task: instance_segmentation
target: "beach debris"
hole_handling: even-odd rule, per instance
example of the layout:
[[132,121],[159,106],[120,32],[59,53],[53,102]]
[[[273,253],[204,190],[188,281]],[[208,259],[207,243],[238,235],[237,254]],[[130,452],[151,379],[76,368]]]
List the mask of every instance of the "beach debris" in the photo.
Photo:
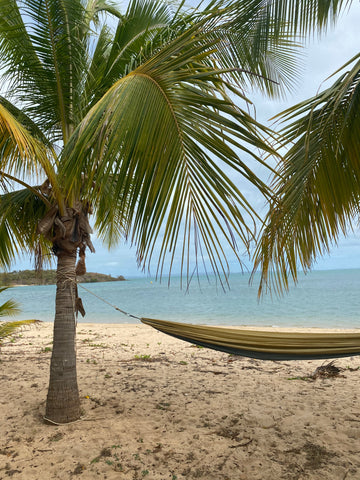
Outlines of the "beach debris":
[[86,466],[80,463],[79,462],[72,473],[72,475],[77,475],[82,474],[85,469],[86,471]]
[[310,377],[311,378],[315,380],[315,379],[320,378],[331,378],[339,376],[342,370],[342,369],[338,367],[334,364],[335,360],[330,362],[322,365],[316,368],[314,372]]

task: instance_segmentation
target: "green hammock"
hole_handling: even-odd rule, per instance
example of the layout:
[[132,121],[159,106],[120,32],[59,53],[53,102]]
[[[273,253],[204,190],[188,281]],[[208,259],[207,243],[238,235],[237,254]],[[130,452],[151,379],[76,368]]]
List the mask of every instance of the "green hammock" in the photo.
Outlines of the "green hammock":
[[190,343],[236,355],[266,360],[299,360],[336,358],[360,355],[360,333],[337,332],[331,333],[280,332],[249,330],[238,328],[217,327],[197,325],[145,318],[141,318],[142,322],[162,332]]

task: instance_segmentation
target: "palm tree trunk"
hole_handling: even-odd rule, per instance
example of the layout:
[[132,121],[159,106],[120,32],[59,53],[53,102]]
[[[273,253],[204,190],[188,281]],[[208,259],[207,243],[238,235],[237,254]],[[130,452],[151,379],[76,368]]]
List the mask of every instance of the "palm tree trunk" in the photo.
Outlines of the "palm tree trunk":
[[68,253],[63,250],[58,255],[57,270],[56,310],[54,324],[53,348],[50,369],[50,377],[45,419],[51,422],[59,424],[72,422],[80,418],[81,413],[80,406],[80,400],[77,382],[76,361],[76,348],[75,344],[76,336],[75,309],[75,285],[76,277],[75,273],[76,251],[72,253]]

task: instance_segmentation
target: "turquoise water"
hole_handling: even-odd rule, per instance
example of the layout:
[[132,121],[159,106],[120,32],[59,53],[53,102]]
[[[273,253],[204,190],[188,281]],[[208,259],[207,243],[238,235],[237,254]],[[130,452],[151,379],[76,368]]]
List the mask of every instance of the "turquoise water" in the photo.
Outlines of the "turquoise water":
[[[230,278],[230,291],[224,292],[214,281],[209,284],[205,278],[200,278],[200,288],[196,279],[192,282],[188,292],[179,289],[179,279],[174,278],[169,288],[166,281],[161,284],[148,278],[136,278],[123,282],[84,284],[85,287],[112,304],[134,315],[203,324],[224,325],[283,326],[342,328],[360,328],[360,270],[314,271],[305,276],[301,276],[299,283],[280,299],[267,296],[258,303],[256,280],[253,286],[248,285],[249,276],[244,274],[232,274]],[[23,312],[17,319],[36,318],[47,321],[52,321],[54,316],[55,286],[30,286],[13,288],[1,295],[0,302],[12,297],[21,303]],[[83,318],[79,316],[78,322],[113,323],[132,323],[138,321],[121,314],[86,291],[78,287],[87,315]]]

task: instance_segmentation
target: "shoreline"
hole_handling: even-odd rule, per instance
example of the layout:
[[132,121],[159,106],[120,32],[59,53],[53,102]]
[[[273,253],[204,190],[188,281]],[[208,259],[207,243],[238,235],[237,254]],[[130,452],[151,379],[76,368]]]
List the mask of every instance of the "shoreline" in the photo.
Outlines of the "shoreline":
[[[347,333],[360,333],[360,328],[335,328],[313,327],[288,327],[264,325],[265,326],[245,325],[215,324],[195,323],[193,325],[206,325],[219,328],[232,329],[261,331],[278,332],[297,332],[308,333],[312,332],[325,333],[327,332],[332,333],[342,332]],[[85,328],[89,328],[94,325],[99,326],[103,326],[107,328],[131,328],[135,326],[139,326],[143,328],[149,328],[154,329],[145,325],[139,320],[138,321],[134,320],[134,323],[116,323],[77,321],[77,330],[81,327]],[[46,324],[53,325],[54,321],[42,321],[42,324]],[[177,319],[174,323],[181,323]],[[187,323],[191,324],[191,322],[182,322]]]
[[320,378],[312,381],[309,376],[324,362],[320,360],[284,361],[263,361],[234,356],[188,344],[141,324],[111,324],[77,323],[77,365],[79,390],[84,416],[79,422],[62,426],[50,426],[43,423],[49,373],[53,322],[46,322],[36,327],[24,329],[16,339],[3,345],[0,352],[1,374],[0,422],[3,434],[0,439],[0,479],[35,480],[42,478],[65,480],[69,478],[123,480],[275,480],[326,480],[338,478],[353,480],[360,478],[360,459],[358,454],[360,413],[358,395],[360,388],[360,357],[341,358],[334,362],[342,370],[336,378]]
[[[317,332],[321,333],[326,332],[334,333],[339,332],[357,333],[360,332],[360,327],[342,327],[338,326],[334,327],[314,326],[285,326],[279,325],[239,324],[222,323],[201,322],[196,319],[187,318],[186,322],[179,319],[175,319],[171,320],[167,318],[167,320],[177,323],[184,323],[196,325],[204,325],[213,327],[224,328],[244,329],[245,330],[282,332]],[[127,318],[125,322],[113,321],[106,321],[107,316],[103,316],[105,321],[90,321],[89,319],[80,317],[77,320],[77,327],[92,325],[107,326],[111,327],[122,326],[126,326],[143,325],[141,321],[137,319],[130,321]],[[12,319],[14,321],[37,317],[34,314],[22,313],[22,315],[18,315]],[[47,318],[43,320],[39,319],[42,324],[49,324],[53,325],[54,321]],[[126,317],[120,316],[121,319]]]

